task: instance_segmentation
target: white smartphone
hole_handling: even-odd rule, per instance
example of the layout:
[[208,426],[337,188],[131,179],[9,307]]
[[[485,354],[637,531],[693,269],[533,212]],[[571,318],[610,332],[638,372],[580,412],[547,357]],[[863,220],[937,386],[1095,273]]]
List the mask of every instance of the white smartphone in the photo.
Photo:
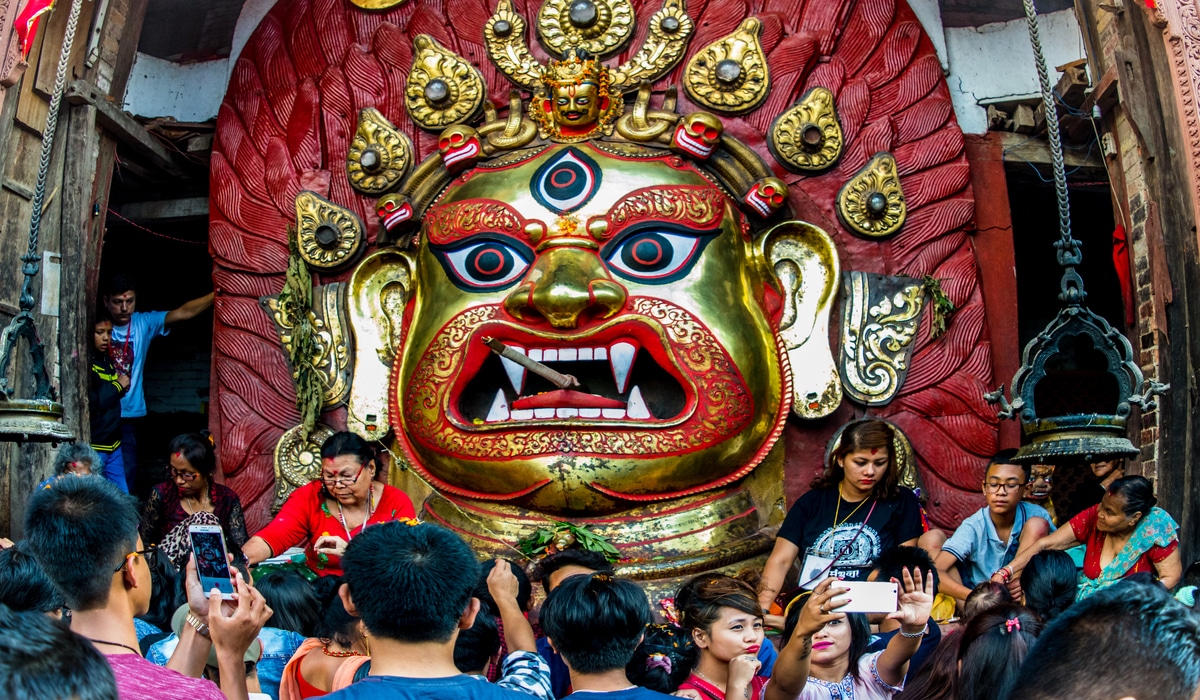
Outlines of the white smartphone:
[[189,525],[189,535],[197,566],[197,572],[202,586],[206,593],[217,587],[223,600],[233,600],[234,591],[222,529],[216,525]]
[[[829,606],[833,612],[852,613],[894,613],[898,608],[898,584],[890,582],[865,582],[835,581],[832,586],[849,590],[832,599]],[[836,606],[848,599],[848,603],[840,608]]]

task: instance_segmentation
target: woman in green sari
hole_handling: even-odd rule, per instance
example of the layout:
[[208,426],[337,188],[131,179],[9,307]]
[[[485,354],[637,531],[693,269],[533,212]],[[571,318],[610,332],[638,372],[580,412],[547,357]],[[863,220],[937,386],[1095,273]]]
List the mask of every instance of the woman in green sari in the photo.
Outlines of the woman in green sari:
[[1083,568],[1079,575],[1077,601],[1135,573],[1150,572],[1168,589],[1175,588],[1182,575],[1181,555],[1178,550],[1177,524],[1166,511],[1157,507],[1151,483],[1142,476],[1127,476],[1117,480],[1110,485],[1100,503],[1082,512],[1070,520],[1069,527],[1064,527],[1020,551],[1009,565],[996,574],[1000,578],[1015,579],[1032,556],[1045,549],[1064,550],[1083,544],[1086,548]]

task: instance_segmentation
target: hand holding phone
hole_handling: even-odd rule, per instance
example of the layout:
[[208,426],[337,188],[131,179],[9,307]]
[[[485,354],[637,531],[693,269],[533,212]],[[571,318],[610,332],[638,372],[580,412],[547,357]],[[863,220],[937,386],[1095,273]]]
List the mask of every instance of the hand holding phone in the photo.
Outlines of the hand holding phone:
[[205,593],[215,588],[220,590],[222,600],[234,600],[234,585],[232,581],[223,534],[219,525],[192,525],[188,528],[198,576]]
[[862,582],[840,581],[835,585],[848,590],[832,600],[831,607],[842,613],[894,613],[898,608],[898,585],[893,582]]

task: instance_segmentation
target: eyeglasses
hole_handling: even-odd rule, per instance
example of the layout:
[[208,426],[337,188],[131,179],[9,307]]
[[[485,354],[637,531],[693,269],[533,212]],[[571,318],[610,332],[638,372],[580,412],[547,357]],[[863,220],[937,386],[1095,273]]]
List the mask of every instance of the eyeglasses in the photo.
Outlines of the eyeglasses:
[[984,486],[990,493],[997,493],[1003,489],[1006,492],[1010,492],[1020,488],[1021,483],[1016,481],[1010,481],[1008,482],[985,482]]
[[121,571],[130,560],[130,559],[140,555],[145,558],[148,566],[154,567],[155,563],[155,559],[157,552],[157,545],[151,545],[142,550],[129,553],[123,558],[122,562],[118,567],[114,569],[113,573],[117,573]]
[[173,468],[168,468],[168,474],[173,479],[180,478],[188,482],[195,481],[200,475],[195,472],[185,472],[177,470]]
[[353,477],[343,477],[339,476],[331,477],[322,473],[321,479],[327,487],[341,487],[348,486],[357,482],[363,471],[366,465],[362,465]]

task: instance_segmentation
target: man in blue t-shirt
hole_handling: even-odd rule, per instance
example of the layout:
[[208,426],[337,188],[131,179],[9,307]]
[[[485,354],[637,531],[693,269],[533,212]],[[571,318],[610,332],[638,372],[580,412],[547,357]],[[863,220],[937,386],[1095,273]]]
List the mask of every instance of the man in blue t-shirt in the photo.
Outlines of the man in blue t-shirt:
[[339,592],[346,611],[362,620],[371,650],[370,676],[328,696],[329,700],[451,700],[477,698],[488,700],[531,700],[529,695],[486,683],[459,671],[454,658],[456,640],[460,631],[472,628],[481,603],[472,595],[481,570],[475,555],[455,533],[433,524],[410,525],[397,521],[367,527],[350,542],[342,559],[345,581]]
[[214,293],[192,300],[170,311],[135,312],[137,292],[132,276],[121,274],[110,279],[103,301],[111,316],[113,324],[109,351],[113,364],[120,374],[129,376],[129,386],[121,401],[121,441],[122,459],[129,491],[133,490],[137,468],[137,431],[140,421],[147,413],[143,385],[143,373],[150,344],[155,337],[168,335],[170,325],[194,318],[212,306]]
[[1029,466],[1012,463],[1016,450],[1006,450],[994,456],[986,471],[982,486],[987,505],[967,518],[934,556],[942,581],[941,591],[955,598],[961,607],[974,586],[989,580],[995,575],[1004,580],[1019,601],[1017,586],[1006,566],[1019,550],[1054,531],[1055,527],[1049,513],[1040,506],[1022,501],[1024,487],[1029,478]]

